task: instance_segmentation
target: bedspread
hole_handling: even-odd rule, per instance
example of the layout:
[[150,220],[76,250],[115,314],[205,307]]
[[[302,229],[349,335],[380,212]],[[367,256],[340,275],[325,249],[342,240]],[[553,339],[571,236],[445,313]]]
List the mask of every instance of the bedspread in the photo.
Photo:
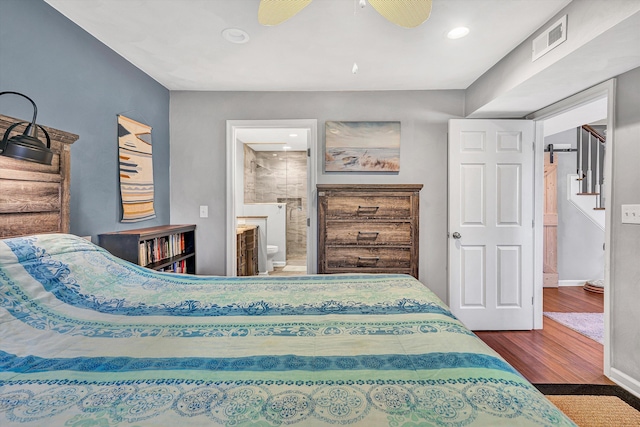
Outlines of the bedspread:
[[466,328],[430,290],[409,275],[322,275],[242,278],[161,273],[133,265],[80,238],[61,234],[7,239],[0,242],[0,425],[41,426],[282,426],[360,425],[365,426],[570,426],[575,425],[507,363]]

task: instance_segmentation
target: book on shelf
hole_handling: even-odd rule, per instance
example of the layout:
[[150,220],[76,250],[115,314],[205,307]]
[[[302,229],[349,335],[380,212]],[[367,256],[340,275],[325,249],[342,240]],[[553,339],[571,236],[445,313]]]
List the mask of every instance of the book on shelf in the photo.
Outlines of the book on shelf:
[[175,262],[168,266],[159,270],[159,271],[163,272],[182,273],[187,273],[187,269],[186,260],[183,260]]
[[162,237],[158,237],[140,242],[139,245],[139,257],[140,265],[144,266],[166,259],[184,254],[186,249],[185,246],[185,237],[183,232]]
[[[99,245],[113,254],[123,259],[145,267],[157,270],[171,270],[195,275],[195,259],[196,255],[195,240],[195,225],[163,225],[159,226],[99,234]],[[180,264],[172,266],[174,262],[187,260]]]

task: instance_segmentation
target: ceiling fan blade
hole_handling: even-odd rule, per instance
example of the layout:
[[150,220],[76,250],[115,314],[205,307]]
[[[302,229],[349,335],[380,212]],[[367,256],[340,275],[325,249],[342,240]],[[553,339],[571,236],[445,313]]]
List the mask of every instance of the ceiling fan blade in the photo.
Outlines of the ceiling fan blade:
[[258,13],[258,20],[260,24],[267,26],[274,26],[279,24],[294,16],[311,3],[312,0],[260,0],[260,3]]
[[405,28],[414,28],[418,26],[428,19],[430,15],[432,6],[432,0],[368,0],[372,7],[385,18],[391,22]]

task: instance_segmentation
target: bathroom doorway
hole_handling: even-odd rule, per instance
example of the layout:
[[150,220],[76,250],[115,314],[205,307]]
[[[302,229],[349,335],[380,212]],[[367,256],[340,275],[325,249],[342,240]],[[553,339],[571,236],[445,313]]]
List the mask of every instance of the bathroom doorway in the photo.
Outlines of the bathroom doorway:
[[237,209],[258,216],[267,216],[266,234],[267,261],[261,273],[271,275],[285,275],[306,274],[308,193],[307,184],[307,136],[304,129],[292,128],[262,129],[256,128],[238,130],[238,140],[243,143],[243,205]]
[[227,175],[228,179],[227,194],[228,227],[227,254],[227,275],[235,275],[237,264],[235,230],[238,225],[256,224],[259,229],[259,273],[265,275],[294,275],[313,274],[316,270],[316,233],[315,204],[315,178],[316,164],[315,155],[317,120],[260,120],[256,121],[227,121]]

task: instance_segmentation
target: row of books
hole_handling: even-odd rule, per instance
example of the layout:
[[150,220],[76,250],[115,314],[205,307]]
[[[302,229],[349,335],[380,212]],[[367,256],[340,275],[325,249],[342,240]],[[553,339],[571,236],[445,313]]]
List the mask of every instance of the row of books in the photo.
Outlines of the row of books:
[[159,270],[160,271],[165,272],[184,273],[188,273],[187,269],[186,260],[181,260]]
[[179,233],[140,242],[139,247],[139,260],[143,266],[165,259],[185,253],[185,238],[184,233]]

